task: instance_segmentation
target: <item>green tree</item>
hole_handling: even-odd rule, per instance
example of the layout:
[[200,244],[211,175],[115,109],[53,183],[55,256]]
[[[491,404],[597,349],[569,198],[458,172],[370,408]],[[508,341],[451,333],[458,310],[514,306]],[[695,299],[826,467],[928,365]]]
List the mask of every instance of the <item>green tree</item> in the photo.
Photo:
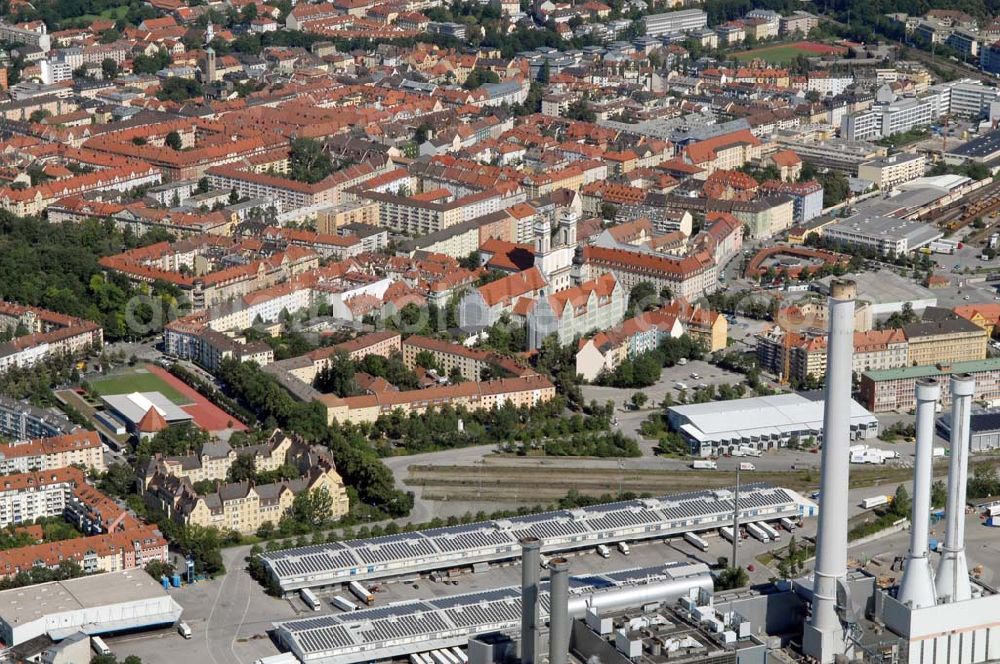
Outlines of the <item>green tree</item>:
[[110,58],[103,59],[101,65],[103,80],[112,80],[117,77],[119,70],[117,62]]
[[165,138],[165,142],[166,146],[176,151],[182,150],[183,145],[183,139],[177,131],[170,131]]
[[165,576],[169,578],[175,573],[175,567],[171,564],[157,560],[153,560],[146,564],[144,569],[150,576],[158,581]]
[[329,155],[322,144],[317,140],[309,138],[295,138],[291,143],[291,148],[289,158],[289,176],[294,180],[309,183],[315,183],[321,181],[333,172],[333,165]]
[[202,96],[203,92],[202,85],[197,80],[175,76],[166,79],[161,85],[160,91],[157,94],[157,98],[164,101],[183,102],[193,98]]
[[99,489],[103,492],[118,497],[124,497],[133,492],[136,485],[137,479],[133,470],[128,465],[121,463],[112,463],[103,474],[98,484]]
[[640,409],[648,400],[648,396],[642,391],[633,393],[630,400],[632,405],[635,409]]
[[332,518],[332,497],[325,487],[310,491],[305,491],[297,495],[293,501],[292,510],[293,517],[296,521],[313,526],[318,526],[326,523]]
[[631,288],[629,293],[629,297],[626,314],[626,318],[631,318],[644,311],[652,309],[659,305],[659,299],[654,285],[648,281],[641,281]]
[[255,458],[253,454],[248,453],[244,454],[238,454],[227,472],[227,481],[233,483],[247,481],[255,481],[257,477],[257,472],[255,462]]

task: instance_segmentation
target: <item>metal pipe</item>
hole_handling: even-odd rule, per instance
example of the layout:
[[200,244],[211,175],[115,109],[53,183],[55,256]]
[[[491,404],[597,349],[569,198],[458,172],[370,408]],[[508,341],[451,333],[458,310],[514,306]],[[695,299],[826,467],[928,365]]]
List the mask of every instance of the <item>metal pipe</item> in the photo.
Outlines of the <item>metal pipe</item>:
[[570,637],[570,620],[568,615],[569,603],[569,560],[560,557],[551,559],[549,563],[550,574],[549,587],[550,618],[549,625],[549,664],[568,664],[568,657]]
[[848,491],[853,342],[856,286],[852,280],[833,280],[828,302],[829,320],[823,441],[821,463],[820,506],[817,537],[817,555],[814,576],[814,590],[811,619],[804,632],[803,650],[822,664],[827,664],[846,652],[845,630],[837,607],[838,587],[846,578],[848,531]]
[[915,391],[916,399],[916,441],[913,482],[913,493],[909,551],[905,569],[897,595],[898,600],[915,608],[925,608],[936,605],[936,591],[930,569],[928,543],[929,539],[929,515],[931,507],[931,489],[933,466],[933,445],[936,408],[942,390],[936,379],[924,379],[917,382]]
[[950,454],[946,516],[946,535],[935,583],[938,597],[941,601],[954,602],[971,599],[971,589],[964,547],[965,506],[970,438],[971,407],[975,388],[975,380],[970,374],[956,374],[951,376],[951,392],[952,400]]
[[522,552],[522,595],[521,632],[521,664],[534,664],[537,660],[537,649],[539,638],[539,608],[538,603],[540,579],[540,555],[541,541],[534,537],[527,537],[521,540]]

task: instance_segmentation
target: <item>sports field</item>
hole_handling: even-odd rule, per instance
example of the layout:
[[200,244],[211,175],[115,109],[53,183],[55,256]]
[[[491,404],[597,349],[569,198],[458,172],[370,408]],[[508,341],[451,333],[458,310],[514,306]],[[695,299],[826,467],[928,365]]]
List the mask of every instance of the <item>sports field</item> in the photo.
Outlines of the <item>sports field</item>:
[[842,47],[825,44],[817,42],[802,41],[794,43],[774,45],[733,54],[738,61],[748,61],[756,59],[760,59],[772,64],[783,64],[793,61],[797,56],[816,57],[826,55],[842,54],[847,50]]
[[109,395],[126,394],[134,392],[159,392],[175,404],[184,405],[192,403],[192,401],[169,383],[145,367],[138,367],[130,370],[126,373],[91,380],[90,384],[94,391],[101,395]]

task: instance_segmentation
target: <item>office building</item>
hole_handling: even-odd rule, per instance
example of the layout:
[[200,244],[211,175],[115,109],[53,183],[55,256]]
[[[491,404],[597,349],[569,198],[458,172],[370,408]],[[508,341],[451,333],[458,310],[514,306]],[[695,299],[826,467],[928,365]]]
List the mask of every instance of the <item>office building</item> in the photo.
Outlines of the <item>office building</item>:
[[922,177],[926,167],[926,161],[924,155],[915,153],[899,153],[862,163],[858,168],[858,177],[872,182],[879,188],[885,190],[891,189],[898,184]]
[[676,11],[647,15],[644,19],[646,36],[656,37],[677,35],[689,31],[698,30],[707,27],[708,21],[707,13],[700,9],[687,9]]

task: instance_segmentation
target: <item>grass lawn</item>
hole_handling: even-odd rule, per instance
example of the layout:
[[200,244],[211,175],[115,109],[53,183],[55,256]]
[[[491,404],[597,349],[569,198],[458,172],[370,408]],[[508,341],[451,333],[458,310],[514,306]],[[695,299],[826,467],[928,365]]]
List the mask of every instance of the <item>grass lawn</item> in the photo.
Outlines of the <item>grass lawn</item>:
[[747,61],[755,59],[761,59],[772,64],[783,64],[793,61],[797,56],[802,55],[808,56],[814,55],[795,46],[791,45],[778,45],[776,46],[735,53],[734,58],[740,61]]
[[175,404],[182,405],[188,404],[189,400],[182,394],[158,377],[144,369],[132,369],[129,373],[105,377],[90,381],[91,388],[101,395],[114,395],[135,392],[159,392]]

